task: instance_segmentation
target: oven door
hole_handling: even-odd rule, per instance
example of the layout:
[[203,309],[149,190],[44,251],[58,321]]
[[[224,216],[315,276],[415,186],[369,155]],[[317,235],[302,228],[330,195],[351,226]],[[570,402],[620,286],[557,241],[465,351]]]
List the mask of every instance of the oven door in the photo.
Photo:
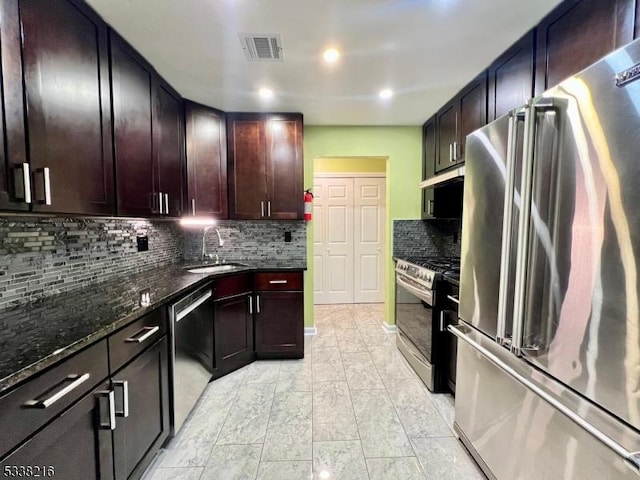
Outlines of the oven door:
[[396,273],[396,324],[398,329],[426,359],[429,363],[433,363],[432,358],[433,292],[423,287],[401,273]]

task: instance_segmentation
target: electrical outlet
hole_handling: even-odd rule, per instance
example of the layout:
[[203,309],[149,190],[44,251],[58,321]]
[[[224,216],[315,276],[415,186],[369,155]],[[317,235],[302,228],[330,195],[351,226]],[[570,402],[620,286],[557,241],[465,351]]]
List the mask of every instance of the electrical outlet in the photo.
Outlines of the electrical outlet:
[[136,237],[137,243],[137,248],[138,252],[147,251],[149,250],[148,237],[147,235],[139,235]]
[[285,231],[284,234],[284,241],[288,243],[292,241],[292,235],[290,231]]

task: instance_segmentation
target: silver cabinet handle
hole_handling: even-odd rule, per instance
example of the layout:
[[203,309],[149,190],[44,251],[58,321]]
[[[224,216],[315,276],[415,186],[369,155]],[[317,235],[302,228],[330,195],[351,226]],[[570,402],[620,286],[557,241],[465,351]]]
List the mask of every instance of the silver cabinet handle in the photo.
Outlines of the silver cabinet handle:
[[434,213],[434,200],[429,200],[428,203],[428,213],[429,215],[433,215]]
[[148,339],[152,336],[159,331],[160,327],[158,326],[151,327],[145,326],[138,332],[133,336],[126,339],[125,338],[125,342],[130,343],[141,343]]
[[261,313],[260,302],[260,296],[258,295],[256,295],[256,313]]
[[47,205],[51,205],[52,201],[52,195],[50,175],[50,170],[48,167],[44,167],[44,168],[37,170],[42,173],[43,177],[44,189],[44,200],[39,202],[39,203]]
[[498,357],[466,334],[464,330],[458,326],[450,325],[447,329],[459,339],[463,341],[489,361],[489,362],[563,414],[625,460],[628,465],[636,472],[640,471],[640,452],[631,452],[601,431],[548,393],[537,385],[518,373],[515,369],[505,363]]
[[165,201],[165,211],[164,213],[168,215],[169,213],[169,195],[168,193],[164,193]]
[[251,295],[249,295],[248,298],[249,314],[253,314],[253,300]]
[[99,398],[106,398],[108,403],[108,418],[107,422],[102,422],[102,411],[99,412],[99,429],[115,430],[116,426],[115,396],[114,391],[110,390],[111,391],[97,391],[95,395]]
[[450,163],[452,163],[454,162],[453,157],[453,145],[451,142],[449,145],[449,159]]
[[44,400],[31,400],[25,403],[24,406],[30,408],[48,408],[75,389],[90,378],[89,372],[82,375],[72,374],[67,376],[64,381],[73,380],[68,385]]
[[115,414],[126,419],[129,415],[129,396],[128,381],[113,381],[114,393],[116,388],[122,389],[122,410],[115,410]]
[[265,216],[264,205],[264,201],[261,201],[261,217],[264,217]]
[[158,193],[159,203],[159,214],[163,214],[164,213],[164,209],[163,200],[164,198],[162,193],[160,192]]
[[272,280],[268,282],[271,284],[286,284],[289,282],[286,280]]
[[445,312],[443,309],[440,313],[440,330],[441,332],[445,332],[446,331],[445,324]]
[[[23,194],[21,200],[28,204],[32,204],[32,191],[31,186],[30,165],[27,163],[21,163],[15,167],[16,171],[14,171],[14,177],[16,186],[20,181],[23,186]],[[19,169],[22,171],[20,176],[17,171]]]
[[196,201],[194,197],[191,202],[192,210],[192,215],[196,216]]
[[459,305],[459,299],[450,295],[447,295],[447,299],[448,299],[458,305]]
[[270,199],[267,203],[267,216],[270,217],[271,217],[271,203]]

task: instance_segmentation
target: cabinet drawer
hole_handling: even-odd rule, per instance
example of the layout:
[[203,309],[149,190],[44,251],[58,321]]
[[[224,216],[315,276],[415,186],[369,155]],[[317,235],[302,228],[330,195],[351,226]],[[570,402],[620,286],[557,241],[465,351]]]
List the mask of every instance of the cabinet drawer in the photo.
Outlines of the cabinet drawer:
[[303,290],[303,278],[302,273],[297,272],[295,273],[256,273],[254,282],[255,290],[260,291],[270,290],[291,291]]
[[0,458],[59,414],[70,405],[108,377],[108,364],[107,341],[103,340],[98,343],[56,365],[0,398]]
[[214,298],[217,299],[229,297],[252,291],[251,279],[251,275],[245,274],[241,275],[223,278],[216,280],[215,285]]
[[167,325],[165,308],[161,307],[148,314],[112,335],[108,338],[109,354],[109,364],[111,372],[114,372],[147,348],[152,345],[163,336],[166,332]]

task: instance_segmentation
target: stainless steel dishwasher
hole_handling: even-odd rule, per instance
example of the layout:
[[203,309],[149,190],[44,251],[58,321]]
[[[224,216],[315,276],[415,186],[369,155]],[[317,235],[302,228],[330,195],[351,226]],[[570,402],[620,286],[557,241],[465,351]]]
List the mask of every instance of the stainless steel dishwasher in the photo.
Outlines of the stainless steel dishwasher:
[[172,382],[171,435],[175,435],[179,430],[211,378],[214,365],[213,308],[213,285],[208,285],[184,297],[170,306],[171,359]]

